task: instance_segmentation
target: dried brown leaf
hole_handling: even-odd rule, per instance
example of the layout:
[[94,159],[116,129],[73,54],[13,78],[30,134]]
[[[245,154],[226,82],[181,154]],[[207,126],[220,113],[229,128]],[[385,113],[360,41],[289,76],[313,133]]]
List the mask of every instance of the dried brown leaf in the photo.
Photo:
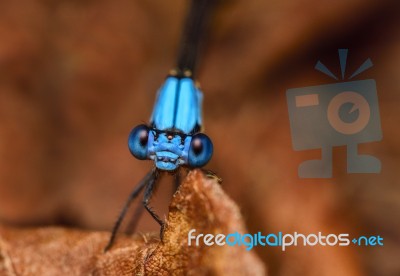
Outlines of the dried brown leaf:
[[146,275],[265,275],[264,265],[252,251],[246,251],[245,247],[215,246],[206,246],[201,243],[197,246],[188,244],[188,233],[190,229],[196,229],[196,233],[211,234],[238,232],[242,233],[246,231],[238,208],[232,200],[227,197],[216,180],[207,178],[199,171],[191,171],[174,196],[170,206],[163,242],[151,235],[126,237],[121,235],[112,249],[106,253],[102,251],[109,238],[109,232],[90,232],[55,227],[41,228],[19,229],[4,227],[0,227],[0,275]]

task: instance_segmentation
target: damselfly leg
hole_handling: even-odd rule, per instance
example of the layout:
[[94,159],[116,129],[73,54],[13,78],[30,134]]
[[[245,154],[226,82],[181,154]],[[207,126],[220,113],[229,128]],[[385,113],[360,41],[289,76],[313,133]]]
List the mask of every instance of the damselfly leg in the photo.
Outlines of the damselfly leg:
[[[131,235],[136,228],[137,225],[140,219],[142,213],[145,209],[145,203],[143,203],[137,205],[132,217],[128,224],[126,228],[125,234],[130,235]],[[173,175],[174,179],[174,187],[173,194],[176,192],[179,187],[181,179],[181,170],[177,170]],[[156,186],[152,188],[152,193],[154,193],[157,187]],[[146,193],[145,191],[145,195],[146,197]],[[157,222],[159,223],[158,219]]]
[[180,185],[181,181],[181,174],[179,169],[174,175],[174,189],[173,193],[175,193],[178,189]]
[[216,180],[219,184],[222,184],[223,180],[223,179],[219,177],[216,173],[210,170],[202,168],[201,170],[206,177],[212,179]]
[[157,222],[160,226],[163,226],[164,223],[152,209],[149,205],[151,197],[152,197],[153,191],[155,188],[156,182],[158,175],[156,171],[155,176],[150,182],[149,180],[149,182],[145,189],[143,201],[142,202],[144,207],[149,213]]
[[149,186],[149,183],[153,183],[150,185],[154,186],[155,179],[157,178],[157,169],[153,168],[141,181],[135,188],[130,195],[118,217],[118,218],[113,227],[111,236],[110,237],[109,241],[104,250],[105,251],[106,251],[111,248],[113,244],[116,237],[117,233],[126,214],[132,202],[140,193],[143,189],[144,187]]
[[126,228],[125,233],[127,235],[132,235],[137,226],[143,212],[145,208],[144,208],[143,204],[139,203],[136,207],[132,217],[131,218]]

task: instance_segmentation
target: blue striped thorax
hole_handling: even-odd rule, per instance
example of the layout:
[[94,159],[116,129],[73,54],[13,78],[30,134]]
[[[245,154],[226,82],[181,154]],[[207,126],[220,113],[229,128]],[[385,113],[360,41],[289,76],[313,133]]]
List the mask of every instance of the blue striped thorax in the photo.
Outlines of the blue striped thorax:
[[173,171],[177,169],[181,166],[196,167],[202,167],[211,159],[213,148],[211,140],[205,135],[199,132],[202,121],[201,111],[203,94],[195,84],[192,78],[186,77],[168,76],[158,93],[150,121],[150,126],[140,125],[134,128],[130,134],[128,143],[131,153],[137,158],[142,160],[147,159],[154,160],[155,166],[159,169],[169,171]]

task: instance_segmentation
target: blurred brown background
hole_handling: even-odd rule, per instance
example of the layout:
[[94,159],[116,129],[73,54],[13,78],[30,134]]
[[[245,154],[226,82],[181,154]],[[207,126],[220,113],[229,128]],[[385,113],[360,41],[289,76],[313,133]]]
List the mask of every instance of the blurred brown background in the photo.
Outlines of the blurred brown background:
[[[224,179],[223,188],[239,205],[251,232],[349,233],[353,235],[381,235],[384,239],[384,247],[291,247],[284,253],[278,248],[255,248],[273,275],[400,275],[400,186],[398,165],[400,160],[399,132],[400,114],[400,7],[397,1],[349,0],[245,1],[225,0],[216,12],[199,70],[199,80],[205,95],[204,108],[205,132],[213,139],[215,150],[213,159],[207,166]],[[132,127],[149,120],[156,91],[173,65],[183,21],[188,1],[141,1],[137,0],[91,1],[55,1],[2,0],[0,4],[0,218],[3,223],[26,225],[43,225],[56,224],[98,230],[109,230],[130,191],[151,167],[151,162],[141,162],[130,156],[127,146],[127,137]],[[332,79],[313,69],[318,59],[335,73],[339,72],[337,48],[349,48],[347,72],[352,72],[369,56],[375,65],[356,79],[374,78],[377,82],[383,137],[383,141],[360,146],[360,151],[374,155],[382,161],[382,174],[346,174],[346,148],[339,147],[334,150],[334,178],[325,180],[298,179],[297,166],[302,161],[319,156],[319,151],[296,152],[292,149],[285,91],[290,88],[332,83]],[[166,213],[172,190],[171,178],[165,177],[152,203],[161,215]],[[145,214],[139,231],[158,231],[158,226]]]

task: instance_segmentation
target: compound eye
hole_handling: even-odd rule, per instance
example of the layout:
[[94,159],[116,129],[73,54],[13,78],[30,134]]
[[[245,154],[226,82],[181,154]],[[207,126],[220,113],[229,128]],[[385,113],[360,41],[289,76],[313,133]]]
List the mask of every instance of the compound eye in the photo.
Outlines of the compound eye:
[[149,133],[149,128],[145,125],[137,125],[131,132],[128,139],[128,146],[130,151],[132,155],[138,159],[142,160],[147,159],[147,144]]
[[201,167],[205,165],[211,159],[213,151],[213,145],[209,137],[204,134],[200,133],[193,135],[191,142],[188,155],[188,165],[191,167]]

